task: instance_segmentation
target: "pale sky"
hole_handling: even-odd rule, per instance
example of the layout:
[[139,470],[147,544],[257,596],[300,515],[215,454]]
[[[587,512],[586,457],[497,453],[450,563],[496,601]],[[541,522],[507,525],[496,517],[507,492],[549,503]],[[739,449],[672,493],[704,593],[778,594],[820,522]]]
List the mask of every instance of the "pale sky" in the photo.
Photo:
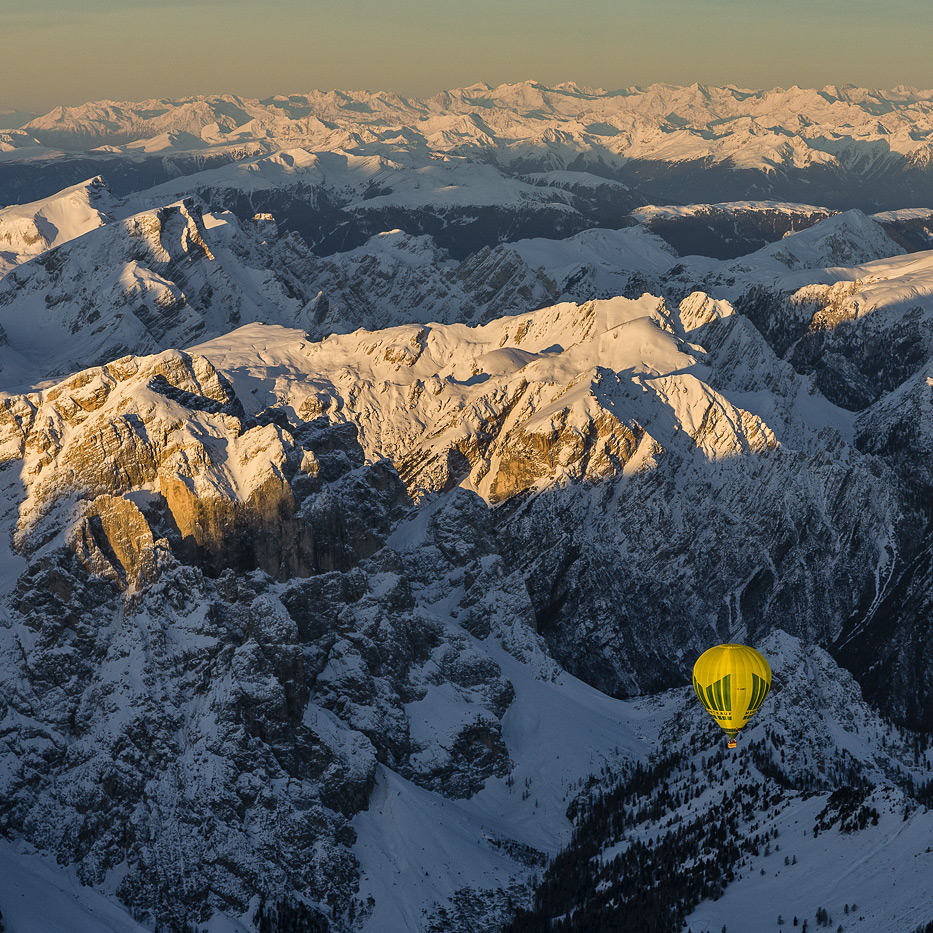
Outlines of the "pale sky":
[[533,79],[549,83],[571,80],[612,90],[651,82],[727,84],[758,88],[854,83],[870,87],[933,86],[933,0],[534,0],[151,0],[0,0],[0,108],[38,112],[95,99],[131,100],[226,92],[256,98],[321,89],[385,89],[416,97],[485,80],[493,84]]

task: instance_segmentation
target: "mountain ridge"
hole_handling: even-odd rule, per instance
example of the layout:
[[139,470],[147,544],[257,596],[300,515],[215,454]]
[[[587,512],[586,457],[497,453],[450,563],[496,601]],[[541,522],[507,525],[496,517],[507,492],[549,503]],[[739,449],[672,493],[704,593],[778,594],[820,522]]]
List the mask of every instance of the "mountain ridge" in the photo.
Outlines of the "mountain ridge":
[[[929,177],[933,152],[933,92],[900,88],[887,91],[853,88],[740,91],[735,88],[657,85],[614,92],[589,92],[563,84],[551,89],[534,81],[492,88],[484,85],[450,91],[423,100],[379,92],[315,92],[257,100],[230,95],[130,102],[103,101],[54,110],[6,133],[11,164],[16,164],[17,186],[43,186],[75,161],[120,166],[113,174],[169,175],[194,173],[203,165],[269,156],[290,149],[404,157],[419,165],[448,160],[491,164],[509,176],[556,171],[583,171],[626,183],[649,203],[689,203],[764,198],[822,203],[873,210],[928,206],[933,188]],[[35,163],[16,163],[17,146]],[[174,156],[173,167],[159,166],[159,155]],[[33,188],[33,199],[52,193]]]
[[[652,923],[651,930],[774,929],[776,915],[885,933],[926,920],[933,778],[929,608],[933,601],[933,328],[933,172],[928,168],[933,92],[835,87],[765,91],[663,85],[614,91],[530,82],[456,89],[419,102],[388,93],[322,92],[256,101],[232,95],[65,109],[0,134],[0,199],[24,201],[0,215],[0,530],[0,861],[41,905],[34,922],[181,932],[280,933],[295,926],[333,933],[491,933]],[[727,640],[758,645],[773,664],[772,692],[733,754],[691,693],[688,675],[699,652]],[[14,933],[31,921],[0,885],[0,909]]]

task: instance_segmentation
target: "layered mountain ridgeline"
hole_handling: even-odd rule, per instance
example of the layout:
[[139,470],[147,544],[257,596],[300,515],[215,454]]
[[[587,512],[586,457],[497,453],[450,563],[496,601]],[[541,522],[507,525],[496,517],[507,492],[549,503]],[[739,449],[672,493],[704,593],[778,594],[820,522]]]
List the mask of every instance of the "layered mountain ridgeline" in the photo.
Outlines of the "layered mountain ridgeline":
[[[609,92],[568,83],[551,87],[532,81],[493,87],[485,83],[445,92],[428,99],[404,98],[389,92],[332,91],[257,100],[229,95],[131,102],[102,101],[57,109],[21,124],[19,130],[44,145],[80,150],[102,145],[131,151],[161,147],[178,149],[199,139],[202,146],[228,145],[234,141],[260,140],[281,149],[283,141],[296,141],[315,149],[332,149],[383,142],[413,149],[426,145],[435,152],[482,150],[496,142],[505,144],[509,161],[528,161],[534,142],[547,148],[552,157],[574,158],[587,149],[632,159],[657,158],[659,145],[680,159],[729,156],[747,168],[777,160],[831,164],[847,153],[847,144],[858,137],[873,142],[885,137],[888,149],[922,162],[931,117],[933,92],[904,87],[887,90],[841,87],[756,91],[728,87],[655,85]],[[831,146],[825,136],[830,127],[835,137]]]
[[[522,311],[552,303],[558,295],[556,283],[509,247],[485,248],[458,263],[427,237],[415,238],[396,230],[377,235],[364,248],[327,259],[315,256],[295,234],[283,235],[271,216],[258,213],[242,224],[230,213],[208,214],[197,199],[187,198],[136,214],[114,200],[98,178],[49,199],[0,212],[0,233],[10,244],[10,270],[0,283],[0,360],[7,389],[105,362],[126,351],[151,352],[222,334],[251,320],[299,326],[320,335],[365,324],[374,327],[397,323],[399,319],[428,320],[486,319],[506,311]],[[629,240],[668,258],[662,243],[633,227]],[[90,206],[107,199],[112,213],[107,217]],[[40,227],[53,239],[40,238]]]
[[[459,260],[428,236],[413,236],[398,230],[379,233],[355,249],[321,258],[298,235],[285,233],[272,215],[252,213],[242,222],[229,212],[209,213],[198,198],[183,198],[137,212],[134,203],[115,200],[100,179],[93,179],[52,198],[0,212],[0,236],[6,228],[11,269],[0,283],[1,364],[7,389],[105,362],[125,352],[153,352],[222,334],[243,323],[258,321],[304,327],[315,338],[364,326],[373,329],[410,321],[475,322],[543,307],[562,299],[583,302],[594,296],[665,294],[677,302],[697,288],[740,302],[767,334],[770,327],[793,328],[799,313],[783,313],[777,325],[764,325],[755,309],[762,291],[779,303],[805,283],[847,281],[863,272],[823,268],[869,261],[904,251],[893,237],[890,218],[875,220],[855,211],[834,215],[738,260],[719,262],[699,256],[681,258],[666,241],[650,232],[655,218],[696,219],[703,211],[651,208],[638,215],[645,223],[614,230],[588,229],[565,239],[531,238],[479,249]],[[789,224],[822,216],[817,210],[791,205],[714,205],[717,215]],[[782,353],[790,341],[782,331],[776,349]]]
[[413,235],[429,235],[459,260],[482,248],[529,236],[565,237],[597,225],[614,228],[635,224],[630,210],[646,202],[619,182],[585,173],[561,172],[511,176],[495,165],[461,159],[427,159],[380,147],[374,152],[363,151],[287,149],[212,171],[205,171],[140,192],[133,199],[143,206],[193,192],[213,210],[230,210],[243,219],[258,211],[273,214],[284,230],[298,233],[317,254],[326,255],[359,247],[375,234],[398,227]]
[[[88,902],[77,929],[104,903],[134,925],[231,929],[459,930],[643,919],[658,928],[739,929],[750,904],[767,901],[819,922],[846,917],[813,870],[804,882],[774,856],[792,834],[798,864],[823,865],[871,844],[884,866],[927,865],[930,760],[925,739],[879,718],[927,730],[933,721],[929,642],[931,480],[930,210],[915,208],[870,216],[808,190],[822,207],[762,199],[794,177],[861,185],[874,205],[890,171],[925,178],[923,93],[785,92],[741,99],[735,90],[657,88],[614,95],[526,85],[472,89],[419,105],[387,95],[322,95],[263,103],[214,98],[140,108],[113,105],[79,117],[126,134],[80,164],[101,159],[174,178],[205,158],[233,162],[143,192],[94,180],[1,213],[0,555],[0,868],[29,881],[36,901],[61,904],[74,875],[111,900]],[[758,642],[775,661],[774,709],[733,762],[709,752],[717,739],[682,685],[697,654],[714,641]],[[926,886],[878,887],[857,872],[859,911],[878,931],[926,922]],[[651,207],[638,184],[657,184],[678,157],[684,186],[747,183],[738,202]],[[0,134],[50,180],[74,159],[40,149],[76,115],[62,111],[49,126]],[[841,113],[865,140],[883,123],[889,146],[871,148],[825,129]],[[770,139],[784,107],[824,128]],[[0,186],[27,165],[14,159],[0,164]],[[645,896],[659,873],[671,881],[661,899]]]
[[[234,209],[242,221],[257,211],[272,212],[286,230],[298,230],[317,251],[335,252],[362,245],[369,236],[398,226],[413,235],[430,234],[460,259],[484,246],[528,236],[565,236],[593,226],[620,228],[639,205],[761,200],[815,203],[837,210],[856,207],[868,211],[929,207],[933,193],[930,165],[931,93],[909,88],[880,91],[846,87],[753,91],[734,88],[654,86],[609,92],[565,84],[551,88],[531,81],[496,87],[477,85],[418,100],[385,93],[321,92],[257,101],[231,95],[137,102],[104,101],[55,110],[0,135],[6,157],[0,167],[0,205],[41,199],[90,175],[103,174],[121,197],[166,184],[177,196],[208,191],[211,210]],[[727,259],[771,241],[802,222],[748,215],[737,224],[718,218],[711,248],[694,219],[673,234],[674,245]],[[394,164],[394,170],[349,193],[340,183],[308,181],[298,170],[310,153]],[[244,173],[278,178],[259,189],[244,180]],[[479,174],[485,174],[486,199],[469,196]],[[451,177],[444,185],[429,181],[438,171]]]
[[[4,518],[12,548],[5,561],[8,613],[3,626],[3,831],[77,866],[80,877],[162,923],[204,922],[214,911],[246,916],[257,893],[271,904],[302,901],[336,929],[420,928],[419,912],[472,903],[472,922],[495,929],[565,837],[569,789],[603,763],[645,756],[637,714],[560,673],[562,667],[608,694],[631,695],[682,683],[690,661],[709,641],[741,636],[756,642],[778,626],[811,642],[836,640],[876,603],[913,525],[892,467],[852,446],[846,413],[825,402],[730,305],[697,293],[673,309],[657,298],[560,305],[482,325],[415,325],[309,341],[304,332],[255,323],[187,352],[126,358],[4,402]],[[392,825],[415,826],[425,806],[439,807],[443,856],[423,850],[420,830],[401,844]],[[401,845],[425,882],[393,893],[384,860]],[[463,842],[463,815],[496,845]]]
[[[739,386],[745,394],[761,380],[776,387],[761,414],[780,438],[768,406],[791,407],[808,379],[820,390],[812,406],[820,415],[796,414],[811,427],[829,424],[863,451],[888,462],[899,478],[891,543],[878,543],[888,533],[859,535],[860,546],[886,554],[876,596],[926,548],[915,541],[928,521],[928,482],[923,464],[924,419],[898,417],[900,392],[923,393],[922,367],[931,354],[927,338],[927,255],[901,255],[890,224],[918,220],[913,214],[870,218],[856,210],[834,215],[745,257],[724,262],[698,257],[679,258],[643,225],[614,231],[589,230],[565,240],[530,239],[481,251],[458,263],[429,239],[396,232],[378,235],[360,249],[325,258],[313,255],[295,235],[282,236],[272,219],[259,215],[242,225],[231,214],[207,214],[191,199],[117,220],[129,207],[109,203],[110,215],[94,214],[102,225],[16,267],[0,284],[0,316],[7,342],[1,351],[7,384],[25,383],[80,367],[79,361],[106,360],[130,348],[154,350],[224,333],[247,320],[299,324],[313,335],[409,320],[488,320],[503,310],[519,311],[589,294],[639,294],[646,284],[669,296],[672,305],[697,286],[731,297],[744,315],[732,316],[741,339],[726,343],[727,366],[709,380],[712,387]],[[399,466],[406,480],[434,470],[443,489],[476,470],[475,441],[455,437],[448,452],[426,451],[420,420],[406,428],[409,448]],[[463,382],[492,378],[508,401],[520,387],[526,350],[517,341],[518,356],[468,341],[463,358],[480,369],[456,376]],[[495,502],[559,467],[558,455],[539,439],[539,449],[513,452],[497,488],[480,490]],[[97,180],[52,200],[18,209],[24,218],[58,217],[62,231],[79,230],[92,199],[107,196]],[[376,435],[397,430],[383,408],[373,403],[362,431],[369,455],[395,457],[398,449]],[[819,596],[793,631],[817,631],[831,641],[849,637],[836,627],[839,607],[823,606]],[[310,401],[302,416],[342,417],[349,382]],[[404,384],[404,403],[411,411],[415,398],[432,398],[443,355],[434,368]],[[740,594],[758,588],[757,569],[735,595],[740,609],[706,604],[703,613],[710,620],[743,612]],[[587,440],[572,454],[570,476],[594,476]],[[388,364],[390,370],[418,357],[420,338],[413,332]],[[855,585],[851,626],[861,624],[869,585]],[[356,371],[355,355],[369,348],[338,341],[348,374]],[[702,215],[696,210],[646,209],[641,218]],[[789,206],[735,205],[735,211],[790,212]],[[755,564],[767,580],[781,578],[781,571],[768,561]],[[830,412],[820,397],[859,414],[855,425],[845,411]],[[742,323],[746,315],[765,338],[768,348]],[[559,567],[577,562],[558,550],[553,554]],[[921,725],[927,714],[914,711],[910,722]],[[550,619],[549,597],[539,608]],[[805,381],[784,378],[795,370]],[[560,334],[550,343],[563,348]]]

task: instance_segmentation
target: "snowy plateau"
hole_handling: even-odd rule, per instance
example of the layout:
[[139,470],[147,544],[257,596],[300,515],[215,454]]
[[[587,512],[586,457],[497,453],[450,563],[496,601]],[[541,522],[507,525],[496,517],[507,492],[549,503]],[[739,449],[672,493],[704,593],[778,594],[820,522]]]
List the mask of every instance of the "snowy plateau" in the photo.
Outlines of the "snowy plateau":
[[[0,932],[5,933],[530,933],[786,933],[823,928],[852,933],[928,933],[933,913],[933,91],[669,86],[604,90],[528,83],[456,89],[422,101],[368,91],[91,103],[42,115],[0,114]],[[689,686],[693,661],[710,645],[733,641],[756,645],[774,669],[772,693],[732,750]]]

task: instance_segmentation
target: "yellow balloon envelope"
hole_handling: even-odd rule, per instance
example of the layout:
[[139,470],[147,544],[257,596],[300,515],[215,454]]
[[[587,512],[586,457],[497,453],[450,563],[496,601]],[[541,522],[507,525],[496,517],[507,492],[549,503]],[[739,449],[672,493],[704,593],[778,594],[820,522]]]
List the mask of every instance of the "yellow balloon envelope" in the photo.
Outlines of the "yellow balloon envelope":
[[709,649],[703,653],[695,663],[693,674],[693,683],[697,696],[706,709],[733,740],[736,735],[759,709],[771,686],[772,672],[766,659],[755,649],[739,644],[724,644]]

